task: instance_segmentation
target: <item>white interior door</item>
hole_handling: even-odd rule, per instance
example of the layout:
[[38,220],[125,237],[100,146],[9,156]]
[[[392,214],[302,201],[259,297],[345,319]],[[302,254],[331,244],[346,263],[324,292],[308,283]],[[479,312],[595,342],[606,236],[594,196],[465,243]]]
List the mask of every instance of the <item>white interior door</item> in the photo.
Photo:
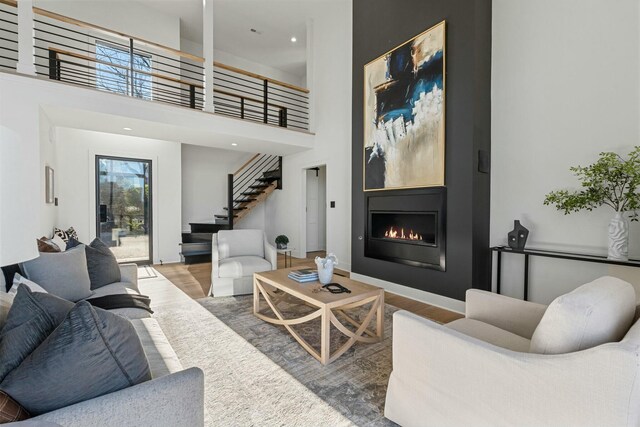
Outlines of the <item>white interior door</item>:
[[311,252],[320,250],[319,233],[319,178],[314,170],[307,170],[306,211],[307,246],[306,251]]

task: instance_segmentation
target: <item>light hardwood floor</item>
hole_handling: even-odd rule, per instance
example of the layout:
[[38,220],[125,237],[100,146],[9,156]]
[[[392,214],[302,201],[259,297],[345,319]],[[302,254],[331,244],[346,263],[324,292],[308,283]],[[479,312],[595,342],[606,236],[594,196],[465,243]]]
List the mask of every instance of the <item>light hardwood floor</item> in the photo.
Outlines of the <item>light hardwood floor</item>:
[[[211,276],[211,264],[207,263],[187,265],[180,263],[171,263],[173,264],[153,265],[158,271],[179,288],[193,299],[204,298],[209,292]],[[465,316],[458,313],[453,312],[395,294],[385,292],[385,302],[394,306],[414,313],[420,316],[442,323],[447,323]],[[324,252],[309,252],[306,258],[292,258],[292,267],[314,266],[314,256],[324,256]],[[278,263],[278,268],[284,268],[284,257],[279,254]],[[334,273],[348,277],[350,273],[337,269]]]

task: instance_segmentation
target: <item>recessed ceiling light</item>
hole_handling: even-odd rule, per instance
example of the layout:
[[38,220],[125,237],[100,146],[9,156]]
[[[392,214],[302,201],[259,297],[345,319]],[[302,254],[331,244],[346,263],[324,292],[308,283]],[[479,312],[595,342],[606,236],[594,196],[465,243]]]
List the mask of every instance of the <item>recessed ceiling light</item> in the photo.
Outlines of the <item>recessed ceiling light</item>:
[[131,131],[133,129],[129,127],[124,127],[123,130],[127,131]]
[[292,43],[293,43],[297,42],[297,38],[294,36],[295,37],[291,37],[291,39],[290,39]]
[[233,146],[237,146],[239,144],[235,143],[230,144]]

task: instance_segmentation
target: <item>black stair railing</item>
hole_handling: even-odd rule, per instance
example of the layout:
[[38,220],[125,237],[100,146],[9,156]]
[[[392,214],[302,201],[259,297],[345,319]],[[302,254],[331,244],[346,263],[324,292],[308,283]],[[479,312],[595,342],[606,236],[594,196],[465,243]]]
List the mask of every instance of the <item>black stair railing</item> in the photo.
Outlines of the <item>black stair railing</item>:
[[230,229],[233,229],[234,220],[238,212],[247,209],[249,204],[253,202],[264,193],[275,181],[277,190],[282,188],[282,158],[279,156],[264,154],[257,154],[234,174],[229,174],[227,178],[227,212],[224,214],[216,215],[216,219],[227,219]]

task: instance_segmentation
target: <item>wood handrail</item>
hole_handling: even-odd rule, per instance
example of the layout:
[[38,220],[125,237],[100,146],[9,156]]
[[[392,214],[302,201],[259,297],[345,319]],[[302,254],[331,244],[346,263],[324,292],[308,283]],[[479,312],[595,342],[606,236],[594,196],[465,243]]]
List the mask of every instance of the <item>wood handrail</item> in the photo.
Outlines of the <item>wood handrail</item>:
[[297,91],[308,94],[309,93],[309,89],[301,87],[270,78],[259,74],[246,71],[242,69],[231,66],[214,61],[214,66],[233,72],[261,80],[265,80],[271,83]]
[[[84,55],[52,47],[51,46],[48,50],[56,52],[57,55],[63,55],[70,56],[75,58],[109,66],[125,70],[130,71],[129,67],[124,66],[104,61],[98,60],[89,56]],[[180,84],[197,87],[202,89],[203,85],[196,83],[190,82],[167,76],[164,76],[156,73],[143,71],[143,70],[134,69],[135,73],[147,75],[153,77],[170,81]]]
[[[33,6],[34,13],[43,16],[66,23],[89,29],[112,36],[122,38],[127,40],[132,39],[145,45],[160,49],[172,54],[201,63],[205,62],[204,58],[185,52],[154,42],[100,26]],[[214,61],[214,67],[216,67],[264,81],[299,92],[309,94],[309,89],[284,82],[238,68]],[[0,0],[0,3],[6,4],[12,6],[17,6],[17,0]]]
[[[222,94],[239,98],[242,98],[248,101],[259,103],[264,105],[264,101],[254,98],[243,95],[214,88],[214,92]],[[287,108],[282,105],[267,102],[267,105],[270,106],[281,109]]]
[[[128,40],[132,39],[140,43],[163,50],[172,54],[195,61],[196,62],[204,63],[204,58],[181,51],[155,42],[150,41],[124,33],[112,30],[96,25],[60,14],[33,6],[33,12],[39,15],[84,28],[91,29],[112,36],[123,38]],[[1,1],[11,1],[9,0],[0,0]]]
[[241,172],[244,168],[254,161],[259,155],[260,157],[260,153],[257,153],[250,159],[246,162],[233,174],[234,176]]
[[[53,47],[49,47],[49,50],[54,52],[58,55],[62,55],[69,56],[74,58],[105,65],[124,70],[130,71],[129,67],[124,66],[104,61],[98,60],[89,56]],[[202,84],[182,80],[152,72],[147,72],[142,70],[134,69],[135,73],[146,75],[157,78],[162,79],[184,85],[193,86],[200,89],[204,88]],[[238,98],[242,98],[248,101],[263,104],[263,101],[258,99],[214,88],[213,91],[221,94]],[[278,104],[268,103],[266,105],[279,109],[285,109],[286,107]]]
[[17,1],[15,0],[0,0],[0,4],[3,4],[14,7],[17,7]]

